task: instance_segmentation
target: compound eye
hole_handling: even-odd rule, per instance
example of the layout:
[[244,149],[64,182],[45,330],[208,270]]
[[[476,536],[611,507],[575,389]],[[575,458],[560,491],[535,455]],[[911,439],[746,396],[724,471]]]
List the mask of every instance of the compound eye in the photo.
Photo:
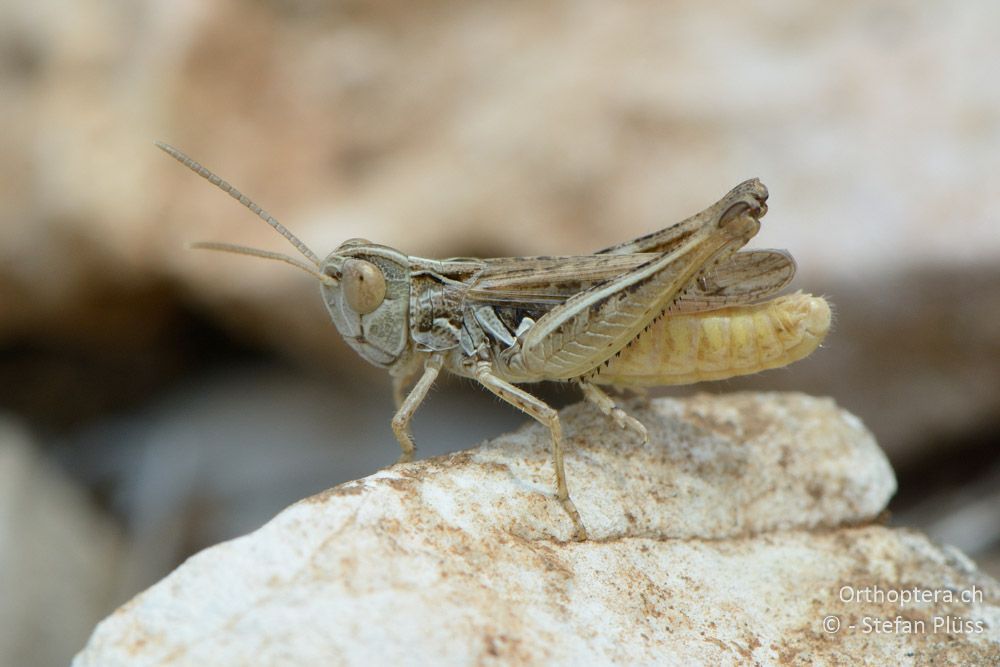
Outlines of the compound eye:
[[370,262],[358,259],[348,259],[343,264],[341,281],[344,296],[349,307],[358,314],[368,314],[377,309],[383,302],[386,292],[386,285],[384,275],[378,267]]

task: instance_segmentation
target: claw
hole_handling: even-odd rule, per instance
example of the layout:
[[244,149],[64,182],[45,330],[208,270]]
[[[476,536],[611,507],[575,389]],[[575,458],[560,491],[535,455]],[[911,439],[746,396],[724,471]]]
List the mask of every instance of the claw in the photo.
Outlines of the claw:
[[644,425],[636,419],[630,416],[620,408],[616,407],[611,410],[611,416],[615,422],[620,428],[634,432],[641,438],[643,444],[648,443],[648,432]]
[[559,501],[569,516],[574,526],[574,532],[571,539],[574,541],[583,542],[588,540],[588,534],[577,509],[571,499],[568,497]]
[[610,397],[596,386],[587,382],[580,382],[579,385],[583,391],[586,398],[597,406],[606,415],[610,417],[620,428],[633,431],[641,438],[643,443],[648,442],[648,432],[642,423],[627,414],[622,408],[618,407]]

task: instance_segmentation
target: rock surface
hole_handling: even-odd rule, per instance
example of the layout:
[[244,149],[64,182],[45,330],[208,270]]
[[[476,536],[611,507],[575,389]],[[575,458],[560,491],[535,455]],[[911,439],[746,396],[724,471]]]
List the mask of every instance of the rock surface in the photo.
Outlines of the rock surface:
[[[470,451],[395,467],[299,502],[252,534],[205,550],[101,623],[74,665],[397,664],[581,664],[585,663],[706,664],[856,662],[863,657],[875,664],[925,664],[932,661],[983,664],[1000,659],[1000,587],[955,550],[935,545],[913,531],[888,529],[875,521],[896,488],[892,470],[860,421],[825,400],[794,394],[742,394],[631,404],[629,410],[649,428],[651,442],[643,447],[585,404],[562,411],[568,446],[567,469],[572,493],[594,540],[584,543],[566,542],[572,528],[552,494],[547,432],[535,424]],[[877,634],[867,631],[874,618],[924,624]],[[937,602],[892,599],[893,592],[917,589],[938,595]],[[972,594],[971,603],[941,598]]]

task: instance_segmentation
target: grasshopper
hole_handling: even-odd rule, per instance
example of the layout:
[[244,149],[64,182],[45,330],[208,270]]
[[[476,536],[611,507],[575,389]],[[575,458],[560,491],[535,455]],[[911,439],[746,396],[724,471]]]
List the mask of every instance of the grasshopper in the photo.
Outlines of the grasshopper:
[[646,428],[620,408],[600,385],[621,388],[688,383],[731,377],[785,365],[808,355],[820,344],[830,326],[830,308],[822,298],[798,293],[767,300],[789,283],[796,269],[790,254],[779,250],[738,251],[757,233],[766,210],[767,190],[757,178],[741,183],[708,209],[663,230],[584,256],[425,259],[361,239],[347,240],[323,260],[269,214],[215,174],[170,145],[156,143],[162,150],[242,203],[287,239],[306,259],[224,243],[198,243],[193,246],[283,261],[317,277],[325,307],[342,337],[365,360],[390,372],[397,410],[391,423],[401,448],[400,462],[411,461],[416,446],[410,433],[410,420],[442,370],[475,380],[492,393],[549,427],[555,478],[555,495],[573,523],[575,539],[586,539],[586,529],[569,493],[564,467],[562,431],[557,411],[516,384],[544,381],[576,382],[587,399],[618,425],[647,441]]

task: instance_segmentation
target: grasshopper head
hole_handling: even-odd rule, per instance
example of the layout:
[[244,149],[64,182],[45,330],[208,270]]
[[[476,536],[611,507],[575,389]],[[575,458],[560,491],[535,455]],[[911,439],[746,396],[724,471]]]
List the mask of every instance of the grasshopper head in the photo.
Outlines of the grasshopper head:
[[327,278],[321,281],[321,290],[325,305],[337,329],[349,345],[364,358],[377,366],[388,367],[398,360],[405,350],[408,339],[409,281],[409,263],[407,257],[394,249],[355,238],[344,243],[321,262],[320,273]]
[[319,257],[277,220],[228,183],[177,149],[158,141],[157,146],[193,171],[232,196],[262,219],[296,248],[306,261],[279,253],[224,243],[195,243],[194,247],[247,255],[281,261],[296,267],[319,279],[325,304],[337,329],[344,338],[360,355],[373,364],[384,367],[392,366],[404,353],[408,340],[409,262],[406,256],[390,248],[357,239],[345,242],[322,262]]

